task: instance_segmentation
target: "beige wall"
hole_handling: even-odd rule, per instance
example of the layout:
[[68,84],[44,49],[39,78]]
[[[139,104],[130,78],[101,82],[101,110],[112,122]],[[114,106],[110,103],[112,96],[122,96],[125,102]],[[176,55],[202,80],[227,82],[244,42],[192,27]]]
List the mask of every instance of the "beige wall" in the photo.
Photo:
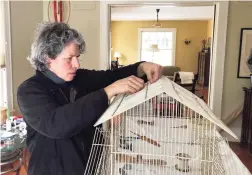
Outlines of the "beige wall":
[[[71,4],[71,10],[69,22],[68,22],[71,27],[77,29],[83,36],[87,46],[86,51],[82,56],[81,54],[81,67],[84,67],[88,69],[98,69],[99,67],[100,47],[99,42],[100,44],[100,10],[99,1],[72,1]],[[48,21],[48,1],[43,2],[43,10],[44,14],[43,17],[44,21]],[[66,7],[66,13],[68,13],[68,9]]]
[[[252,23],[251,16],[247,14],[252,12],[252,2],[230,2],[228,20],[227,42],[226,49],[226,55],[224,75],[223,100],[222,98],[222,114],[223,118],[227,117],[231,113],[240,105],[243,103],[244,95],[242,87],[249,87],[249,79],[237,79],[238,59],[239,54],[240,36],[240,32],[241,28],[246,27],[252,27]],[[239,119],[230,126],[233,131],[240,137],[241,125],[241,120]]]
[[[197,72],[197,67],[198,53],[202,48],[201,41],[207,38],[208,26],[208,21],[161,21],[162,25],[162,28],[177,28],[176,37],[176,54],[175,58],[176,66],[180,67],[184,71],[188,71]],[[152,28],[153,21],[113,21],[111,27],[111,36],[113,52],[118,51],[124,56],[119,60],[120,64],[126,65],[131,64],[137,62],[138,58],[138,28]],[[190,45],[185,45],[184,41],[186,38],[192,41]]]
[[213,29],[213,20],[209,20],[207,24],[207,38],[210,37],[212,37]]
[[16,98],[17,87],[26,79],[32,75],[33,71],[29,63],[26,58],[29,54],[30,50],[30,46],[32,41],[32,35],[34,32],[37,23],[43,20],[42,2],[36,1],[37,2],[29,1],[10,1],[10,14],[11,36],[12,66],[13,88],[14,108],[19,115],[19,109],[17,105]]

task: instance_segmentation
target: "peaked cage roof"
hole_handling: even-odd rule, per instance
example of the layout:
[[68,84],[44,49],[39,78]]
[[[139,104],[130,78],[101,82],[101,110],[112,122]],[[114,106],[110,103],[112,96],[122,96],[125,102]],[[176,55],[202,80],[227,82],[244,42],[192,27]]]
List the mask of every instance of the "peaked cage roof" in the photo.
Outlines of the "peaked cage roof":
[[238,137],[218,118],[214,115],[212,111],[204,101],[189,91],[164,76],[162,76],[158,81],[152,84],[147,83],[144,89],[134,94],[126,95],[128,94],[121,94],[115,97],[111,104],[103,114],[97,121],[94,126],[101,124],[114,117],[134,107],[139,105],[152,98],[160,94],[165,93],[169,96],[175,99],[192,110],[198,113],[208,120],[215,124],[235,138],[238,139]]

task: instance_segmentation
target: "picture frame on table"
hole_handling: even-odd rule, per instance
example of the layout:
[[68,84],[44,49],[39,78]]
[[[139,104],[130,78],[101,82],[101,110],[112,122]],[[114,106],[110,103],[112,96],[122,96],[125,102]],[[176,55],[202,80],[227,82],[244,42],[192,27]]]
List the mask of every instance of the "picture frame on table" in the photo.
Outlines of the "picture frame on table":
[[250,76],[251,72],[248,66],[247,62],[252,50],[252,28],[241,28],[240,39],[239,57],[238,61],[238,65],[237,78],[245,78],[250,79]]

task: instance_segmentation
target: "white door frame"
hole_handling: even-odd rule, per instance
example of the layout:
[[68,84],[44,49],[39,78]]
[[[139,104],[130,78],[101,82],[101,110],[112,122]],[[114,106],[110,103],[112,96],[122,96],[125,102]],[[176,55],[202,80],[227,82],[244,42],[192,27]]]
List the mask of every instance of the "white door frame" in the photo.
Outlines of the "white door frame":
[[[190,4],[186,2],[180,2],[181,5],[189,5],[193,6],[198,5],[207,5],[211,4],[212,5],[216,4],[216,12],[214,24],[215,24],[214,33],[214,44],[212,50],[212,56],[210,66],[211,64],[210,73],[209,92],[208,96],[210,109],[213,110],[214,114],[219,118],[221,118],[222,106],[223,81],[224,77],[225,50],[226,44],[227,24],[228,16],[228,11],[229,1],[222,1],[216,2],[212,1],[202,2],[197,1],[195,2],[190,2]],[[170,4],[173,2],[168,0],[147,2],[142,1],[137,1],[101,1],[100,4],[100,59],[99,61],[100,65],[100,69],[104,70],[110,67],[110,44],[110,7],[116,5],[165,5]],[[175,2],[176,5],[179,4]]]
[[6,84],[7,90],[6,88],[7,100],[7,107],[10,111],[14,111],[13,98],[13,90],[12,71],[12,57],[11,52],[11,35],[10,16],[10,1],[8,0],[7,1],[3,1],[1,2],[3,6],[3,12],[2,12],[4,16],[3,18],[4,22],[4,27],[5,53],[6,74]]

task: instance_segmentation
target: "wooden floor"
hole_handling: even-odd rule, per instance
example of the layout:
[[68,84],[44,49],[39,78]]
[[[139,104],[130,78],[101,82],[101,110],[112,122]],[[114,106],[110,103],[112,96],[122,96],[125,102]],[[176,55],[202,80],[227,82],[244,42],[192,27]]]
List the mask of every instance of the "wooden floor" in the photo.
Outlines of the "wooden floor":
[[[230,142],[230,146],[231,148],[237,155],[243,163],[249,170],[252,174],[252,155],[249,155],[248,152],[248,148],[240,146],[240,143],[236,142]],[[26,171],[25,171],[24,167],[21,167],[20,174],[18,175],[27,175]],[[16,175],[16,173],[8,173],[5,175]]]
[[208,103],[208,88],[203,88],[201,85],[197,84],[196,85],[196,90],[195,95],[201,98],[202,97],[204,98],[202,99],[206,102],[204,103]]
[[249,155],[248,152],[248,148],[243,146],[241,146],[239,142],[230,142],[230,144],[229,144],[231,149],[233,150],[243,163],[249,170],[252,174],[252,155]]
[[[19,172],[19,175],[23,175],[27,175],[27,173],[24,167],[22,166]],[[16,172],[9,172],[11,173],[7,173],[4,175],[18,175]]]

